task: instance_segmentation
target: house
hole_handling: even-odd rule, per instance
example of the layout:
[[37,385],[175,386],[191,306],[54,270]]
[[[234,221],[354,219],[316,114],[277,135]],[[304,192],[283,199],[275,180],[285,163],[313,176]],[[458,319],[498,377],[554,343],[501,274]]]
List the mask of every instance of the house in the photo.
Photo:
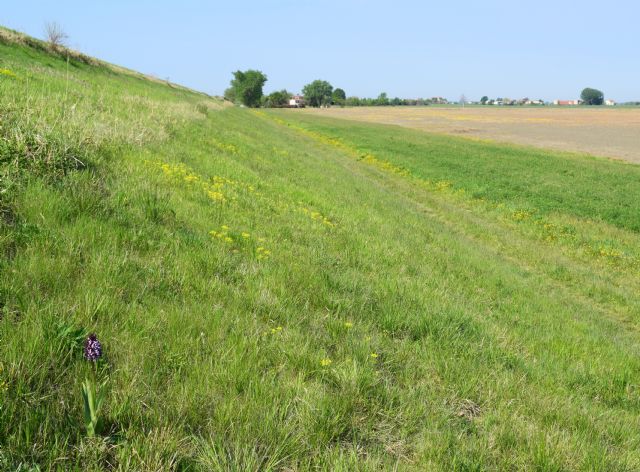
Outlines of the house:
[[604,105],[609,106],[615,106],[616,104],[615,100],[610,99],[606,99],[604,102]]
[[300,95],[295,95],[290,98],[289,103],[289,107],[294,108],[301,108],[305,106],[304,97]]
[[581,104],[581,100],[555,100],[554,99],[553,104],[559,106],[573,106]]

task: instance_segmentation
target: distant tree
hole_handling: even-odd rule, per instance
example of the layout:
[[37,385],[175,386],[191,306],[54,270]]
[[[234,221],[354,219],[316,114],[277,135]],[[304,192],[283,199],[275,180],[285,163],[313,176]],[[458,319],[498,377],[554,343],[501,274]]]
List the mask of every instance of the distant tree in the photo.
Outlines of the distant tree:
[[461,94],[459,101],[460,104],[464,107],[467,102],[468,102],[467,97],[463,94]]
[[604,101],[604,95],[602,91],[596,89],[590,88],[584,88],[581,93],[581,98],[585,105],[602,105]]
[[314,107],[326,106],[331,104],[333,88],[329,82],[321,80],[316,80],[304,86],[302,92],[308,105]]
[[231,88],[226,89],[224,93],[224,99],[234,103],[237,101],[236,91],[234,88],[230,87]]
[[260,71],[256,70],[238,71],[233,72],[234,77],[231,81],[231,87],[225,91],[225,98],[230,99],[235,102],[238,102],[248,107],[256,107],[260,105],[263,94],[263,88],[264,84],[267,80],[267,76]]
[[268,95],[262,98],[262,106],[270,108],[280,108],[288,106],[291,94],[285,89],[279,91],[275,91]]
[[385,92],[381,92],[375,102],[375,104],[379,106],[388,106],[390,103],[387,95]]
[[340,106],[344,106],[346,99],[346,94],[344,90],[340,88],[336,88],[333,92],[332,95],[332,99],[333,103]]
[[68,36],[65,32],[60,25],[55,22],[49,22],[45,24],[45,36],[47,41],[51,46],[52,48],[57,49],[65,46],[65,43],[68,38]]
[[359,97],[353,96],[352,97],[348,97],[345,101],[345,105],[348,106],[360,106],[362,105],[361,100]]
[[483,96],[480,100],[480,101],[482,105],[486,105],[489,100],[489,97],[487,96]]

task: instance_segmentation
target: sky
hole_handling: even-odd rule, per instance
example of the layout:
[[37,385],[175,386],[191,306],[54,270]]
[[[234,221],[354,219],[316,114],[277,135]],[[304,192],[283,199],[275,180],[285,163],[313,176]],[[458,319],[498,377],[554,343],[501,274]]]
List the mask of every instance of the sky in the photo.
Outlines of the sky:
[[463,94],[472,101],[484,96],[516,98],[575,99],[584,87],[600,88],[606,97],[621,101],[640,100],[640,3],[636,0],[583,1],[547,0],[426,1],[408,0],[256,0],[252,1],[144,0],[0,0],[0,24],[42,38],[46,22],[56,22],[68,33],[70,46],[87,54],[214,95],[221,95],[228,86],[233,70],[258,69],[268,75],[265,92],[283,89],[299,93],[304,85],[319,78],[345,90],[348,96],[374,97],[384,91],[391,97],[411,98],[441,96],[456,100]]

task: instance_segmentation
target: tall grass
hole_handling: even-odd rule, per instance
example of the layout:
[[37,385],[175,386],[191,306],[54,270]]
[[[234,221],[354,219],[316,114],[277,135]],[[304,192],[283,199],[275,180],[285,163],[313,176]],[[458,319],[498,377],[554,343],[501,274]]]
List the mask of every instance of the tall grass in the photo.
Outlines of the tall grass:
[[[69,65],[65,59],[22,45],[0,45],[2,65],[16,77],[1,77],[3,203],[9,209],[0,227],[3,256],[0,273],[0,470],[458,470],[633,470],[640,467],[638,434],[639,390],[637,234],[632,213],[605,198],[606,185],[625,184],[633,196],[635,167],[625,174],[616,163],[410,133],[390,127],[349,125],[280,112],[264,114],[224,107],[208,98],[101,66]],[[86,433],[81,386],[93,368],[82,358],[82,342],[91,331],[97,333],[103,348],[105,395],[100,411],[101,427],[94,438]],[[568,194],[567,200],[553,201],[518,171],[538,163],[528,174],[554,183],[556,195]],[[567,168],[578,177],[572,181],[556,179],[553,168]],[[601,206],[584,201],[578,189],[592,188]],[[459,162],[461,154],[478,169],[477,175]]]

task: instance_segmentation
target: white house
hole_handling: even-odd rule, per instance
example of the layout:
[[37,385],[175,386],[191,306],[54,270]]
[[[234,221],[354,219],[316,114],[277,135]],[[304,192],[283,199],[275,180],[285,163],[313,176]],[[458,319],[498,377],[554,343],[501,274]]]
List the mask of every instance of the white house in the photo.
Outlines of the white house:
[[304,97],[300,95],[295,95],[290,98],[289,102],[289,106],[293,108],[301,108],[305,106],[304,101]]
[[604,102],[605,105],[608,106],[615,106],[616,104],[615,100],[610,99],[606,99]]

